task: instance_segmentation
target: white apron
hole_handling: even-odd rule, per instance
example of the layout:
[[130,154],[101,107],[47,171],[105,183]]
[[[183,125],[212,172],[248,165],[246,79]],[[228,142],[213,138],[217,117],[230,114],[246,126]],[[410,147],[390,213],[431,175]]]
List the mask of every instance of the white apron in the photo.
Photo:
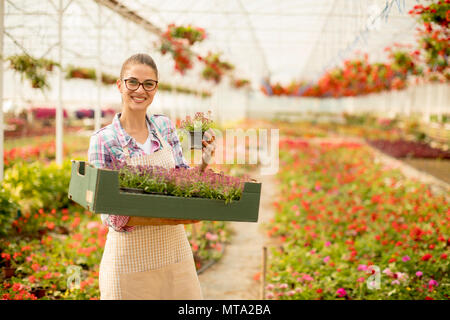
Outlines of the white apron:
[[[201,289],[195,267],[192,251],[183,224],[177,225],[151,226],[136,226],[131,232],[117,232],[110,226],[100,266],[99,276],[100,300],[120,299],[125,300],[150,299],[175,300],[203,299]],[[156,133],[163,146],[160,150],[148,155],[129,158],[129,153],[127,147],[123,148],[127,157],[127,163],[131,165],[151,165],[174,169],[175,165],[171,146],[161,136],[156,128]]]

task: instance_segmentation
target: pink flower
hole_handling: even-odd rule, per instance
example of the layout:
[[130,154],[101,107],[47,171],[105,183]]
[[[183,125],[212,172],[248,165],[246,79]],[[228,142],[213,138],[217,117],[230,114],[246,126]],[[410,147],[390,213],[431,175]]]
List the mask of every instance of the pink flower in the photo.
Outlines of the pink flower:
[[279,287],[281,289],[287,289],[288,287],[288,285],[284,283],[282,284],[280,284]]
[[406,262],[412,259],[407,255],[403,257],[402,260],[404,262]]
[[367,270],[367,266],[362,264],[358,265],[358,266],[357,270],[360,271],[366,271]]
[[387,268],[383,270],[383,273],[389,276],[392,276],[393,275],[392,271],[388,268]]
[[357,279],[357,282],[364,282],[365,280],[365,278],[363,277],[361,277]]
[[273,290],[275,288],[273,284],[268,284],[266,287],[267,290]]
[[433,286],[438,286],[438,282],[436,280],[432,279],[431,279],[428,284],[428,285],[432,287]]
[[338,296],[339,297],[343,297],[347,295],[347,293],[345,289],[343,288],[339,288],[336,293]]
[[274,298],[274,294],[270,292],[268,294],[267,292],[266,298],[269,299],[273,299]]
[[327,247],[331,245],[331,242],[329,241],[325,243],[325,247]]
[[99,228],[101,225],[101,223],[96,221],[92,221],[87,224],[87,229]]
[[400,283],[400,281],[398,280],[394,280],[390,283],[393,285],[396,284],[394,285],[399,285]]
[[330,259],[329,255],[328,257],[327,255],[323,260],[324,263],[327,263]]
[[396,272],[395,275],[396,278],[401,281],[406,280],[408,277],[406,273]]
[[302,279],[308,281],[313,281],[313,278],[310,276],[306,274],[304,275],[303,275]]
[[208,231],[205,235],[205,237],[207,240],[214,241],[218,240],[218,236],[215,234],[213,234],[209,232]]
[[291,296],[295,295],[295,291],[293,290],[291,290],[287,292],[287,296]]
[[304,290],[303,289],[299,287],[298,289],[297,287],[295,291],[298,293],[300,293]]
[[417,277],[420,277],[424,274],[420,271],[417,271],[416,274]]

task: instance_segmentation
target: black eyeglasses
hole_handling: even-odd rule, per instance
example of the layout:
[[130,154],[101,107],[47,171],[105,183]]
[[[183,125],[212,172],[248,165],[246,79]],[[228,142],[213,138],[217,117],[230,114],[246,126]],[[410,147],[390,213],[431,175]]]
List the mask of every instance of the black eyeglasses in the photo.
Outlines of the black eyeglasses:
[[146,80],[143,82],[139,82],[137,79],[133,78],[130,78],[126,79],[122,79],[125,83],[126,86],[128,90],[134,91],[138,90],[139,86],[142,85],[145,91],[152,91],[157,87],[158,81],[149,79],[150,80]]

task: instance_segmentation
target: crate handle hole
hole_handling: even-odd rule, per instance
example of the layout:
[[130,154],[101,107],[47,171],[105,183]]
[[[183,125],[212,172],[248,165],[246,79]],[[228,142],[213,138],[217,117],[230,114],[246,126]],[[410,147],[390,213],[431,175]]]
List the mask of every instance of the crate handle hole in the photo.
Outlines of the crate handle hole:
[[78,162],[77,173],[80,176],[84,176],[85,174],[85,163],[83,162]]

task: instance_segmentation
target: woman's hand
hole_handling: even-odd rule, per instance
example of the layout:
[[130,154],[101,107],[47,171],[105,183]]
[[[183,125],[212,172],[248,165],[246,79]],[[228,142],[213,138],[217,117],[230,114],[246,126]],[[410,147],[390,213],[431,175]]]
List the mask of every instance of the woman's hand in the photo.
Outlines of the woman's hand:
[[129,222],[128,220],[127,226],[144,225],[170,225],[187,224],[191,224],[200,222],[199,220],[183,219],[160,218],[142,217],[137,217],[131,216]]
[[216,147],[214,131],[210,129],[204,133],[204,136],[202,142],[203,147],[202,150],[202,161],[201,170],[204,171],[209,163],[211,162],[211,160],[215,153],[215,149]]

